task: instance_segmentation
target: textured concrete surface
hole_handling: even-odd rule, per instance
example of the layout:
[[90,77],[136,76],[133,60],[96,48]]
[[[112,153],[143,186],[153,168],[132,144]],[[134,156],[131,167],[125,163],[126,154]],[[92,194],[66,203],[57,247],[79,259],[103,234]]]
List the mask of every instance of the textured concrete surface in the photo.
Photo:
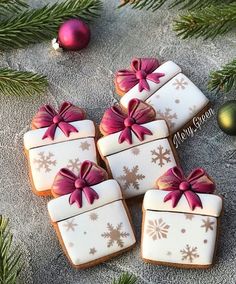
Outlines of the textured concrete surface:
[[[232,284],[236,282],[236,249],[235,244],[236,230],[236,139],[223,134],[217,127],[215,116],[208,120],[195,135],[184,142],[178,150],[183,167],[187,171],[198,166],[203,166],[216,179],[218,191],[225,199],[225,212],[222,223],[222,231],[217,263],[213,269],[205,271],[184,270],[172,268],[158,267],[142,263],[139,257],[141,214],[140,206],[133,205],[131,209],[139,243],[134,250],[99,266],[85,271],[77,271],[71,268],[62,252],[48,217],[46,206],[48,199],[34,196],[30,188],[26,160],[23,154],[23,134],[28,130],[31,119],[41,104],[48,103],[57,106],[64,100],[69,100],[87,110],[89,117],[99,122],[105,108],[117,101],[118,97],[114,95],[113,74],[118,68],[127,66],[133,56],[151,56],[166,60],[171,59],[181,66],[186,74],[196,83],[212,102],[215,110],[225,101],[236,97],[234,92],[226,96],[209,93],[206,88],[209,71],[217,68],[236,56],[235,44],[236,40],[235,34],[231,34],[213,41],[193,40],[182,41],[176,37],[171,28],[171,22],[178,11],[163,9],[154,13],[133,11],[127,8],[120,10],[115,9],[117,1],[106,0],[102,17],[92,25],[92,40],[89,48],[81,52],[57,54],[51,48],[49,42],[31,46],[26,49],[0,54],[1,65],[23,70],[42,72],[48,76],[50,86],[47,92],[42,96],[15,97],[0,95],[1,114],[0,125],[0,152],[1,166],[0,213],[10,218],[12,229],[15,235],[15,242],[21,245],[25,260],[25,269],[21,276],[23,283],[30,284],[67,284],[109,283],[124,270],[136,274],[140,283],[176,283],[180,284],[201,283],[223,283]],[[47,1],[34,0],[32,5],[39,6]]]

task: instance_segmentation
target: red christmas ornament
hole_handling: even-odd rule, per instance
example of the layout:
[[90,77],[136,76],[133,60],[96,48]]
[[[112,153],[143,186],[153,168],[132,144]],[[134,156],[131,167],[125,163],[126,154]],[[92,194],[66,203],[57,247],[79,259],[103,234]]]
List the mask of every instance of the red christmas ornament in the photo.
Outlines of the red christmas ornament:
[[53,40],[53,48],[58,49],[62,48],[62,49],[74,51],[79,50],[85,48],[88,44],[90,40],[90,30],[87,24],[81,20],[79,19],[72,19],[65,21],[59,28],[57,41]]

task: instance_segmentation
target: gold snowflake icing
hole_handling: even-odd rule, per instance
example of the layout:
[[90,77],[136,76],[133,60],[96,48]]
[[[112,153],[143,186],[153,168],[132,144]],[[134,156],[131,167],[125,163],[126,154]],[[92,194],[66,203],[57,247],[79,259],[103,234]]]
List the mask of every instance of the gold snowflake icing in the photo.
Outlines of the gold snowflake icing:
[[159,145],[161,146],[157,147],[157,150],[151,150],[151,153],[153,157],[152,156],[152,161],[150,162],[155,163],[159,163],[157,164],[161,167],[165,165],[165,163],[167,163],[171,162],[170,155],[170,149],[166,149],[164,150],[163,146]]
[[172,110],[170,108],[166,108],[165,111],[162,112],[161,110],[157,110],[156,113],[156,117],[159,119],[164,119],[168,125],[171,130],[174,128],[175,124],[174,120],[176,120],[178,118],[176,113],[171,114]]
[[135,147],[131,149],[132,154],[136,156],[139,155],[140,151],[140,149],[136,147]]
[[104,232],[101,236],[104,238],[107,238],[108,240],[107,246],[108,248],[114,245],[115,242],[121,249],[124,245],[124,241],[121,239],[126,238],[129,236],[129,233],[121,231],[123,223],[119,223],[115,228],[112,224],[108,223],[107,222],[107,226],[108,232]]
[[182,78],[180,79],[175,79],[175,82],[171,85],[175,86],[175,87],[176,90],[183,89],[181,90],[185,89],[188,84],[185,80],[186,79]]
[[205,232],[208,232],[208,230],[214,230],[213,224],[214,226],[215,222],[214,221],[210,221],[212,220],[208,217],[204,220],[205,219],[202,219],[203,225],[202,223],[201,227],[205,228]]
[[40,170],[44,170],[45,173],[51,171],[51,167],[55,166],[56,164],[56,160],[53,159],[54,156],[50,151],[47,155],[45,152],[41,152],[39,153],[38,154],[39,159],[35,159],[34,158],[33,163],[38,165],[38,166],[37,170],[40,171]]
[[73,173],[78,174],[80,170],[81,164],[80,160],[78,159],[80,158],[74,158],[76,159],[71,159],[68,161],[67,168],[71,170]]
[[85,142],[81,142],[80,145],[80,149],[81,147],[82,151],[89,150],[89,149],[91,145],[86,141]]
[[65,222],[67,223],[62,226],[66,227],[66,231],[72,230],[70,231],[75,231],[75,227],[78,225],[75,223],[74,224],[74,219],[70,219],[72,220],[68,220]]
[[92,248],[90,248],[89,254],[94,255],[97,251],[94,247]]
[[189,245],[185,245],[187,246],[184,249],[180,250],[180,251],[182,255],[182,260],[186,260],[190,262],[191,264],[194,260],[195,259],[199,257],[197,250],[197,247],[190,247]]
[[90,218],[92,221],[96,221],[98,218],[98,214],[94,212],[90,214]]
[[194,215],[192,214],[185,214],[186,219],[188,220],[192,220],[194,217]]
[[148,220],[148,223],[146,232],[154,241],[158,239],[167,238],[169,228],[171,227],[165,223],[162,219],[161,217],[160,219],[156,220]]
[[138,173],[139,169],[138,164],[131,169],[131,170],[127,167],[125,166],[123,167],[124,175],[119,176],[118,179],[121,183],[124,190],[129,189],[132,185],[135,189],[139,190],[139,185],[138,181],[141,180],[142,180],[146,177],[142,174],[140,174]]

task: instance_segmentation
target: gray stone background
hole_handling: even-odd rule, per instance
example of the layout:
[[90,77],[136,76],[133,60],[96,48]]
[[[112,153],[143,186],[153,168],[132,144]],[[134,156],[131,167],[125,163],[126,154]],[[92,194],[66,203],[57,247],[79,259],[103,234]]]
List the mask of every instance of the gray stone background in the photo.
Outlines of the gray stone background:
[[[125,271],[133,272],[138,278],[140,283],[176,283],[180,284],[201,283],[236,283],[236,248],[235,243],[236,233],[235,229],[236,223],[236,139],[221,132],[217,126],[215,116],[208,120],[194,136],[183,143],[178,151],[184,170],[188,172],[198,166],[203,166],[216,180],[218,192],[225,197],[225,207],[217,262],[213,269],[205,271],[185,270],[163,267],[157,267],[143,263],[140,258],[140,241],[141,207],[137,205],[130,206],[139,243],[134,250],[94,268],[82,271],[71,268],[62,252],[48,217],[46,206],[49,198],[38,198],[31,192],[27,170],[27,164],[23,152],[22,135],[28,130],[32,117],[42,104],[49,103],[56,107],[64,100],[68,100],[86,109],[90,118],[99,122],[105,109],[119,99],[114,93],[113,74],[117,69],[127,66],[133,56],[146,57],[157,57],[161,60],[173,60],[183,68],[184,72],[206,95],[212,101],[215,112],[224,101],[235,98],[235,91],[227,95],[216,95],[207,91],[207,81],[210,70],[215,70],[236,56],[235,44],[236,36],[232,33],[215,40],[192,39],[183,41],[176,37],[171,27],[172,20],[178,13],[177,9],[169,10],[165,7],[155,13],[134,11],[127,8],[116,10],[117,0],[105,0],[101,18],[91,25],[92,39],[88,48],[80,52],[58,54],[52,50],[49,42],[33,45],[25,49],[0,54],[1,65],[17,69],[40,72],[48,76],[50,86],[46,94],[21,97],[0,95],[1,114],[0,125],[1,192],[0,199],[0,213],[10,218],[12,230],[15,236],[15,243],[21,245],[25,262],[25,269],[21,276],[23,283],[48,284],[68,284],[110,283],[114,277]],[[31,0],[32,6],[40,6],[50,1]]]

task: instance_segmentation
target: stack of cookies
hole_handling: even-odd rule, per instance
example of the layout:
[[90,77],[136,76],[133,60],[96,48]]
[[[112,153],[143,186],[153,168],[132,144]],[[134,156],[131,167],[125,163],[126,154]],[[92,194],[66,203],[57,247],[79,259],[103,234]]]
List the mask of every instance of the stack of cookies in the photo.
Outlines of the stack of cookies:
[[63,102],[58,111],[49,105],[42,106],[32,121],[32,130],[24,134],[24,145],[29,164],[29,169],[33,192],[40,196],[50,195],[55,197],[48,202],[48,212],[62,247],[71,264],[78,268],[85,268],[96,265],[130,249],[135,245],[136,241],[127,201],[141,202],[143,196],[143,215],[141,243],[141,255],[143,260],[154,264],[193,268],[206,268],[212,266],[219,229],[219,221],[222,210],[222,198],[214,194],[215,186],[214,182],[202,168],[195,169],[186,177],[181,169],[172,139],[174,134],[192,123],[192,118],[200,115],[209,108],[209,101],[199,89],[181,72],[181,68],[173,62],[168,61],[160,65],[157,59],[150,58],[136,58],[132,60],[130,68],[118,71],[115,76],[115,85],[117,93],[122,96],[119,104],[106,109],[98,128],[92,120],[86,119],[86,114],[84,110],[68,102]]

